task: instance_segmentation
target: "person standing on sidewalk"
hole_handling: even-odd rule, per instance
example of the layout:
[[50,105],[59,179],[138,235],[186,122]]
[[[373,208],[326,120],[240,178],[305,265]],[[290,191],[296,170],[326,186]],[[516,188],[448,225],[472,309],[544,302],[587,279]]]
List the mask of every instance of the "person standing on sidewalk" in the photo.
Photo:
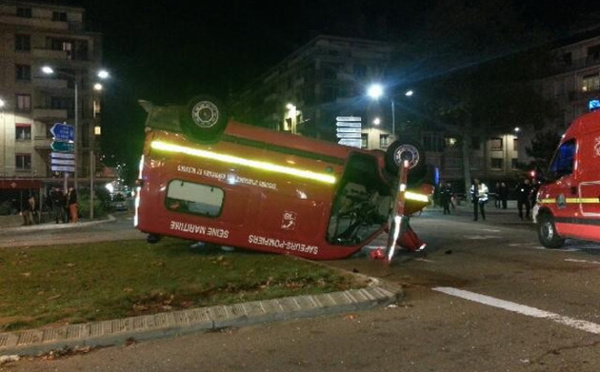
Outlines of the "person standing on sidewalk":
[[446,183],[448,184],[441,184],[440,194],[440,198],[443,209],[443,214],[450,214],[450,207],[452,195],[452,191],[451,188],[450,183]]
[[505,182],[501,182],[499,192],[499,194],[502,206],[502,209],[507,209],[507,202],[509,191],[508,187]]
[[479,179],[475,178],[471,186],[470,191],[471,198],[473,205],[474,217],[474,221],[478,221],[478,212],[480,212],[483,220],[485,220],[485,205],[488,200],[489,189],[484,183],[479,181]]
[[78,221],[78,209],[77,194],[76,190],[72,187],[70,187],[68,191],[67,197],[68,203],[68,207],[70,218],[70,222],[73,223],[77,223]]
[[65,222],[65,218],[64,208],[65,198],[62,192],[59,187],[55,187],[51,193],[52,213],[56,224]]
[[530,199],[532,191],[532,187],[530,183],[529,179],[525,178],[526,179],[521,180],[517,186],[516,192],[517,196],[517,203],[518,213],[521,220],[525,219],[523,213],[523,208],[525,208],[525,217],[528,221],[530,218],[530,211],[531,207],[530,203]]

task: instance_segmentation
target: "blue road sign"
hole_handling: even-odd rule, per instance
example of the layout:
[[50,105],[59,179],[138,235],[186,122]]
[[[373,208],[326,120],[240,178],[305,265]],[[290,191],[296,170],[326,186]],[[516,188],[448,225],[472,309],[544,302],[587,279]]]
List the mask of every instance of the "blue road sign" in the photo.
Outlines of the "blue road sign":
[[74,141],[74,127],[70,125],[61,123],[55,123],[50,130],[50,131],[53,136],[55,140],[62,141]]

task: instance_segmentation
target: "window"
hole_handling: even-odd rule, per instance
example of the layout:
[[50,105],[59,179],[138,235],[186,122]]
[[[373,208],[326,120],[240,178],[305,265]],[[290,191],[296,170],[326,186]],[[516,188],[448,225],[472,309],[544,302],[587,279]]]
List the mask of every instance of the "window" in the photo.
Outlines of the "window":
[[561,57],[561,60],[563,64],[567,65],[571,65],[572,63],[572,53],[570,52],[566,52],[568,53],[564,53]]
[[15,139],[18,140],[22,141],[27,140],[31,140],[31,124],[27,124],[17,123],[15,129]]
[[32,17],[32,9],[27,7],[17,7],[17,17],[30,18]]
[[501,158],[491,158],[491,168],[494,169],[503,169],[503,159]]
[[514,169],[518,169],[518,159],[516,158],[512,158],[511,161],[511,168]]
[[16,97],[16,110],[22,112],[27,112],[31,111],[31,96],[28,94],[17,94]]
[[366,149],[368,148],[368,134],[366,133],[361,133],[361,148]]
[[499,151],[503,150],[503,142],[502,138],[492,138],[490,141],[490,149],[493,151]]
[[66,12],[62,12],[54,11],[52,16],[52,20],[58,22],[66,22],[67,20],[67,14]]
[[600,77],[597,73],[592,75],[588,75],[583,77],[582,80],[582,91],[585,92],[596,91],[600,90]]
[[471,139],[471,149],[474,150],[480,150],[481,146],[481,140],[479,136],[472,136]]
[[166,201],[166,206],[168,210],[184,213],[198,215],[213,217],[220,215],[223,204],[224,197],[224,193],[222,189],[212,186],[205,185],[179,180],[172,180],[168,185]]
[[15,166],[17,171],[31,170],[31,154],[20,153],[16,153],[18,154],[15,154]]
[[558,179],[563,176],[568,175],[572,173],[574,168],[574,160],[576,148],[576,144],[574,139],[569,141],[562,144],[558,149],[551,163],[550,168],[550,177]]
[[379,143],[379,147],[382,148],[386,148],[388,147],[390,143],[390,139],[388,134],[380,134]]
[[15,68],[16,76],[16,80],[29,81],[31,80],[31,66],[29,65],[16,65]]
[[588,58],[590,58],[596,60],[600,59],[600,45],[596,45],[594,46],[588,47]]
[[15,51],[29,51],[31,50],[30,39],[30,35],[26,35],[19,34],[15,35]]

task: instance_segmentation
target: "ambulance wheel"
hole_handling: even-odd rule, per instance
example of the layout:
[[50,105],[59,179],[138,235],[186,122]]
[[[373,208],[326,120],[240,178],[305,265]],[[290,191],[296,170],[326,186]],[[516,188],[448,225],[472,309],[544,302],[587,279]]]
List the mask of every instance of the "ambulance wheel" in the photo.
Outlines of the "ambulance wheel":
[[200,95],[190,99],[181,113],[181,124],[183,132],[192,140],[201,141],[212,140],[218,137],[224,130],[227,124],[228,117],[223,103],[219,100],[213,97],[206,95]]
[[420,143],[416,139],[404,137],[404,138],[395,141],[387,148],[385,159],[386,170],[393,175],[397,175],[401,164],[406,159],[409,163],[409,176],[412,178],[421,178],[424,174],[426,170],[425,161],[425,153]]
[[147,242],[151,244],[154,244],[159,242],[161,238],[159,235],[153,234],[148,234],[147,237]]
[[538,229],[538,237],[540,242],[544,247],[553,249],[562,247],[564,243],[565,239],[560,237],[557,232],[556,229],[553,216],[548,214],[543,215],[539,216]]

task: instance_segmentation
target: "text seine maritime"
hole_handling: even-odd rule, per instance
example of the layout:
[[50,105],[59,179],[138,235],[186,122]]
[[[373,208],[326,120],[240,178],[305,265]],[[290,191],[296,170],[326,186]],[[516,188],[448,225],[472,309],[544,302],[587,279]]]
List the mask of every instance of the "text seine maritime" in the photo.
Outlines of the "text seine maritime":
[[170,221],[170,229],[178,231],[187,232],[199,235],[212,236],[225,239],[229,238],[229,231],[225,229],[222,229],[193,224],[174,221]]

